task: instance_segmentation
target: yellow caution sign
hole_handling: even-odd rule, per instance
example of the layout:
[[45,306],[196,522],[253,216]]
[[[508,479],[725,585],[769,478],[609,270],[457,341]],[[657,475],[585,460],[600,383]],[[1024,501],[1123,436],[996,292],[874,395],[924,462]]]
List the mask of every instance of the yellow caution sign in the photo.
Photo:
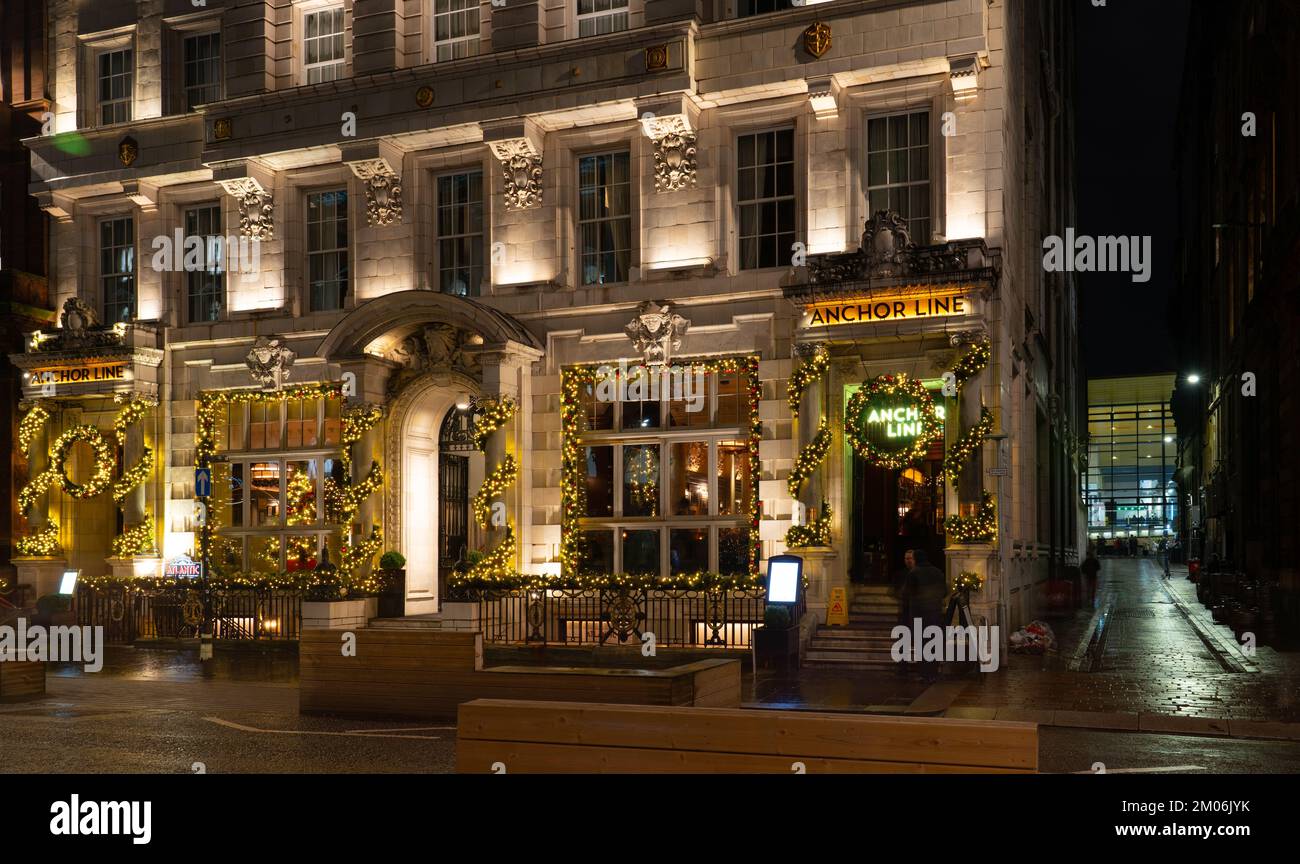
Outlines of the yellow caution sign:
[[845,588],[831,588],[827,615],[827,626],[848,626],[848,603]]

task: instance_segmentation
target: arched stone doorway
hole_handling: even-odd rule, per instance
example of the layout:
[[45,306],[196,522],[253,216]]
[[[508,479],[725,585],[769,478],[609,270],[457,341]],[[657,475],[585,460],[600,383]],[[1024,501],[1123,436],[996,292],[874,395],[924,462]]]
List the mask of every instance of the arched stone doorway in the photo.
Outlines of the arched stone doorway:
[[[446,561],[448,552],[439,541],[446,528],[461,528],[444,524],[442,445],[447,418],[461,414],[456,405],[480,393],[479,384],[461,373],[428,374],[408,384],[391,406],[388,440],[386,444],[387,464],[401,467],[392,473],[387,484],[385,518],[387,536],[400,539],[400,547],[406,558],[406,615],[437,612],[454,559]],[[449,454],[463,470],[463,484],[453,491],[457,498],[470,496],[483,480],[484,458],[476,448]],[[465,518],[465,544],[471,548],[476,540],[473,525]]]

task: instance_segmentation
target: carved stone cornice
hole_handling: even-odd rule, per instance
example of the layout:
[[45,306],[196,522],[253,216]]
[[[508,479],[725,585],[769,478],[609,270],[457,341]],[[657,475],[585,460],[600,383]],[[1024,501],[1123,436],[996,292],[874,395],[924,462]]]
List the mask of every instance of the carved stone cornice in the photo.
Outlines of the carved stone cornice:
[[228,179],[218,180],[224,191],[237,200],[240,218],[240,233],[244,236],[263,241],[274,240],[274,205],[272,193],[256,177],[244,176]]
[[401,176],[391,165],[387,159],[381,157],[347,162],[349,167],[357,178],[362,181],[367,208],[367,223],[371,226],[384,226],[401,222],[403,209]]

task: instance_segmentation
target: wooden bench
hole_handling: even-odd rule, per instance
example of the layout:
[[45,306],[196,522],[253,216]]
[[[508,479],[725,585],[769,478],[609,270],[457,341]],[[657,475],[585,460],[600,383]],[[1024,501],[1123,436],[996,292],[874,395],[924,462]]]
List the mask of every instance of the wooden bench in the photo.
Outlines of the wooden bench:
[[492,773],[497,762],[509,773],[793,773],[802,762],[806,773],[1034,773],[1038,764],[1037,724],[1026,723],[728,708],[691,708],[482,699],[460,706],[457,737],[457,772]]
[[484,668],[480,633],[359,628],[353,631],[357,656],[344,656],[340,630],[303,630],[300,642],[299,713],[326,713],[362,717],[384,717],[453,719],[461,703],[483,698],[527,700],[540,699],[624,704],[738,706],[742,697],[739,660],[704,660],[660,670],[597,668],[509,666]]

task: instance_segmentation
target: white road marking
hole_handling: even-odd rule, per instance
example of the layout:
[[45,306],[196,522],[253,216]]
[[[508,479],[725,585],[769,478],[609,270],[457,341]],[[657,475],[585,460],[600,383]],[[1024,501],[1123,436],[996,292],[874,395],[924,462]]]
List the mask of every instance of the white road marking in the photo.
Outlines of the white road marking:
[[1166,766],[1142,768],[1106,768],[1104,772],[1097,772],[1090,770],[1071,772],[1075,774],[1121,774],[1154,773],[1188,771],[1199,771],[1208,770],[1204,766],[1188,765],[1179,765],[1175,766]]
[[375,738],[376,737],[393,738],[412,740],[442,740],[440,736],[398,735],[386,734],[367,734],[363,735],[356,732],[343,732],[308,730],[294,730],[262,729],[232,722],[216,717],[204,717],[203,720],[240,731],[267,734],[314,735]]
[[451,725],[449,726],[409,727],[370,730],[366,729],[350,730],[346,730],[345,734],[370,735],[380,733],[394,732],[417,731],[442,730],[452,730],[458,727]]

